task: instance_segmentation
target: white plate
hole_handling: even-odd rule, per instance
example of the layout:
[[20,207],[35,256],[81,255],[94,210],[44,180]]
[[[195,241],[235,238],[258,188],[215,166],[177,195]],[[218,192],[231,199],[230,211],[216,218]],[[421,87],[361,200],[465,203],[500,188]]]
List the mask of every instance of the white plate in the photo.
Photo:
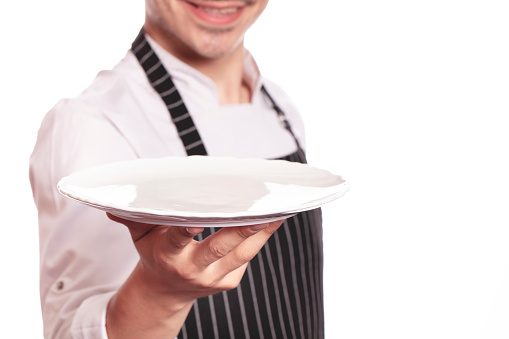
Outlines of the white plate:
[[342,178],[327,171],[302,164],[278,160],[272,160],[203,156],[191,156],[189,157],[172,157],[152,159],[141,159],[125,162],[113,163],[108,165],[74,173],[60,180],[57,187],[61,193],[70,198],[126,219],[147,223],[183,226],[229,226],[246,225],[286,218],[302,211],[313,209],[342,196],[348,191],[348,185]]

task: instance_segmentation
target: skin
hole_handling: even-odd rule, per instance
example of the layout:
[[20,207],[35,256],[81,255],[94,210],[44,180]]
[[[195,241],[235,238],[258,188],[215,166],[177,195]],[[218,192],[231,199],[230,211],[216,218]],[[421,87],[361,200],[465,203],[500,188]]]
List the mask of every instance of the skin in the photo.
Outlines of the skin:
[[[146,14],[145,31],[164,48],[183,61],[211,78],[217,84],[220,95],[220,103],[225,104],[250,102],[250,94],[248,88],[242,82],[243,56],[244,50],[244,36],[246,31],[255,21],[266,7],[268,0],[208,0],[195,0],[191,2],[180,0],[146,0]],[[192,13],[191,6],[202,4],[215,7],[238,6],[242,12],[238,19],[231,23],[220,25],[212,24],[202,20]]]
[[109,338],[153,338],[173,338],[177,336],[196,298],[235,288],[240,282],[248,263],[258,252],[275,231],[280,227],[282,221],[259,225],[223,228],[199,243],[192,238],[204,230],[201,228],[191,228],[147,225],[123,220],[108,214],[112,220],[122,223],[128,227],[140,256],[140,261],[130,276],[110,302],[107,312],[106,325]]
[[[106,320],[107,333],[110,339],[173,338],[177,336],[194,302],[198,298],[235,288],[240,282],[249,261],[256,255],[266,242],[284,221],[258,225],[224,228],[199,243],[192,239],[204,229],[167,226],[156,226],[124,220],[108,214],[109,218],[126,226],[129,230],[140,259],[132,273],[111,300],[108,306]],[[242,82],[243,46],[244,34],[263,11],[269,0],[223,1],[212,0],[189,3],[182,0],[146,0],[146,14],[145,31],[168,51],[209,77],[217,84],[222,104],[250,102],[250,92]],[[238,18],[230,22],[217,24],[202,20],[195,13],[196,5],[209,4],[214,7],[240,6],[242,9]]]

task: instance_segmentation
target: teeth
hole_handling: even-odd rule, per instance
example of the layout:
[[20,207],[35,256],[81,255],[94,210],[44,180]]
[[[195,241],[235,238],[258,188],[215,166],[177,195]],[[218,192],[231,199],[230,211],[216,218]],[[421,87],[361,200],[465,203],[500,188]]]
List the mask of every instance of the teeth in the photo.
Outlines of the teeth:
[[238,7],[223,8],[219,9],[220,8],[214,8],[208,7],[198,6],[198,8],[212,15],[227,15],[235,13],[238,11]]

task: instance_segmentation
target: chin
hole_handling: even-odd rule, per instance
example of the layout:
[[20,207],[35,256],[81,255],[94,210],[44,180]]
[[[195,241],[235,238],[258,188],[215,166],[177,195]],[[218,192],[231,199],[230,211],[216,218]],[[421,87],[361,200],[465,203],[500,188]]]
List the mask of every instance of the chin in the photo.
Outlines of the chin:
[[218,59],[229,55],[238,50],[238,48],[242,48],[243,39],[238,39],[240,40],[232,42],[230,41],[225,41],[222,39],[210,39],[198,47],[193,50],[199,55],[205,58],[212,59]]
[[197,51],[197,54],[202,57],[208,59],[221,59],[221,58],[231,54],[232,53],[232,49],[224,50],[220,49],[222,50],[211,50],[201,51]]

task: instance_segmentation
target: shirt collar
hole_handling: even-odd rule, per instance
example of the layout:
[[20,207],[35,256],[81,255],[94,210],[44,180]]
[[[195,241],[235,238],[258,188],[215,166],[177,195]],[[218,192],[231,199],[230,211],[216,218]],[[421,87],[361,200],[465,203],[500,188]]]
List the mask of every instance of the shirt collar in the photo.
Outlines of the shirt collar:
[[[209,89],[217,102],[219,102],[219,93],[216,84],[210,78],[182,61],[167,51],[156,42],[150,36],[146,35],[146,37],[149,43],[165,68],[170,72],[172,77],[175,77],[184,81],[190,77]],[[248,85],[252,94],[252,99],[260,90],[262,85],[261,80],[261,74],[255,60],[250,52],[244,49],[243,74],[243,82]]]

